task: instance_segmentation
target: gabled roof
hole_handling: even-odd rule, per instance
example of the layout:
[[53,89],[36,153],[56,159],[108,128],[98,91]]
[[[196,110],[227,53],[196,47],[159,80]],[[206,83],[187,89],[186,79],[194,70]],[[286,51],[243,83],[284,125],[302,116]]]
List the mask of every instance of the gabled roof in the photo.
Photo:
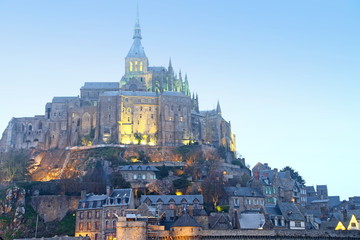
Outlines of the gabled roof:
[[128,189],[114,189],[111,194],[110,197],[115,198],[130,198],[132,193],[132,189],[130,188]]
[[279,202],[278,205],[279,208],[282,214],[285,218],[286,220],[291,221],[305,221],[305,219],[303,215],[299,210],[294,203]]
[[81,90],[86,89],[95,89],[112,90],[119,89],[120,83],[118,82],[85,82],[84,86],[81,87]]
[[123,166],[119,167],[119,170],[122,171],[159,171],[156,167],[148,165],[125,165],[127,166]]
[[191,216],[187,213],[183,213],[174,223],[171,227],[201,227],[201,225]]
[[181,204],[183,200],[186,200],[187,203],[192,205],[195,200],[199,201],[199,204],[203,204],[203,199],[202,195],[142,195],[141,198],[141,203],[145,202],[147,198],[148,199],[150,200],[152,204],[156,204],[160,199],[163,203],[164,204],[169,204],[171,199],[172,200],[174,201],[176,205]]
[[230,196],[236,196],[253,197],[264,197],[262,193],[256,188],[246,187],[225,187],[225,189],[226,193]]

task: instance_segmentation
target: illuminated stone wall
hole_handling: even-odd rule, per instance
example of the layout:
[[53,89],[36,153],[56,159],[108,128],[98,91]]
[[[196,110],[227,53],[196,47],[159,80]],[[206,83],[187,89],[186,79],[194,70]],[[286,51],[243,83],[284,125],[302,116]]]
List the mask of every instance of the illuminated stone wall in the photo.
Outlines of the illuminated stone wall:
[[137,240],[146,240],[147,238],[147,229],[146,222],[140,221],[129,221],[124,220],[124,221],[117,221],[116,239]]

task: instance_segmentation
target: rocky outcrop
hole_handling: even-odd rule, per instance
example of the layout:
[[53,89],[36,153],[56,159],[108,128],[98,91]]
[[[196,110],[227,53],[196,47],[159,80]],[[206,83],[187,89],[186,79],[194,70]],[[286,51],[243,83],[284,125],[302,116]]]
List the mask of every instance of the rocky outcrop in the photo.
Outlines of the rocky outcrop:
[[3,191],[0,195],[1,199],[0,200],[0,237],[6,231],[10,229],[15,232],[19,230],[24,220],[25,212],[25,189],[15,186],[14,186]]

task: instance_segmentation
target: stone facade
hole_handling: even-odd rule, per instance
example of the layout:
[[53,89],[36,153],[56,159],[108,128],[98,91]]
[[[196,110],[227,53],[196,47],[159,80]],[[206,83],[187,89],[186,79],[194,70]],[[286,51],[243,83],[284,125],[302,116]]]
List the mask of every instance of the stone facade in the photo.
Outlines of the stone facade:
[[0,140],[0,151],[5,151],[12,148],[19,149],[28,149],[32,148],[44,150],[56,148],[65,148],[69,146],[110,143],[127,144],[137,144],[163,146],[177,146],[194,142],[205,143],[217,146],[224,146],[227,151],[236,152],[235,137],[231,131],[231,124],[222,117],[219,102],[216,109],[208,111],[200,111],[198,96],[191,96],[187,76],[183,79],[181,72],[176,76],[170,60],[168,68],[162,67],[150,67],[148,59],[141,44],[141,33],[140,26],[137,22],[133,37],[134,41],[125,60],[125,73],[120,82],[86,82],[80,90],[80,97],[54,97],[52,101],[46,104],[44,114],[35,117],[13,118],[9,123]]
[[106,195],[86,195],[82,191],[82,199],[80,200],[78,208],[76,212],[76,217],[75,236],[89,236],[93,240],[109,240],[116,237],[116,227],[118,216],[125,216],[125,209],[134,208],[134,198],[132,189],[115,189],[111,192],[108,187]]

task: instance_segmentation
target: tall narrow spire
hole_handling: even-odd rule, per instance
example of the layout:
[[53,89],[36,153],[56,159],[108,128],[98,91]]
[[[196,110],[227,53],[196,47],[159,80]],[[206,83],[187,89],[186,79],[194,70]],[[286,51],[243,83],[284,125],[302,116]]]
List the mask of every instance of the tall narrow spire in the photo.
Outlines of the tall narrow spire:
[[137,14],[135,26],[134,30],[134,34],[133,39],[142,39],[141,35],[141,31],[139,17],[139,7],[137,3]]
[[136,21],[134,29],[134,33],[133,37],[134,41],[132,46],[127,56],[127,58],[146,58],[146,55],[141,43],[142,36],[141,35],[141,30],[139,20],[139,9],[137,5],[137,14]]
[[221,109],[219,101],[219,99],[217,103],[216,113],[220,115],[221,115]]

